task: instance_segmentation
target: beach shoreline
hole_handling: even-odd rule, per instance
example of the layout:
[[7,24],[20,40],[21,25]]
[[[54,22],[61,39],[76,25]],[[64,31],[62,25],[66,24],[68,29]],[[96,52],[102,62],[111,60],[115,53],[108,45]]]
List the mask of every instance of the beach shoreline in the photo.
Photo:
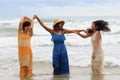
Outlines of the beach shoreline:
[[[119,80],[120,76],[119,77],[119,73],[117,73],[114,71],[119,69],[119,67],[115,67],[111,68],[109,67],[105,67],[105,74],[101,75],[92,75],[90,66],[88,67],[71,66],[70,67],[70,74],[69,76],[67,75],[54,76],[52,73],[53,73],[53,69],[51,63],[45,63],[41,62],[40,61],[39,66],[34,66],[33,68],[33,72],[37,75],[33,77],[25,77],[19,78],[17,75],[16,79],[18,77],[19,80]],[[41,64],[43,65],[40,65]]]
[[[4,69],[0,69],[1,73],[0,76],[0,80],[119,80],[120,78],[120,69],[119,69],[120,67],[104,67],[105,74],[103,75],[92,75],[91,72],[91,67],[89,66],[85,67],[77,66],[71,66],[70,64],[70,75],[68,76],[65,75],[64,77],[64,75],[55,77],[54,75],[53,77],[53,71],[52,62],[48,62],[40,61],[38,62],[33,62],[33,74],[34,72],[36,76],[32,77],[24,77],[20,78],[19,75],[19,65],[18,63],[12,67],[13,66],[9,66],[9,68],[8,68],[4,66],[1,68],[5,68]],[[15,61],[14,64],[16,63]],[[18,67],[15,66],[17,65]],[[7,77],[6,75],[7,73]]]

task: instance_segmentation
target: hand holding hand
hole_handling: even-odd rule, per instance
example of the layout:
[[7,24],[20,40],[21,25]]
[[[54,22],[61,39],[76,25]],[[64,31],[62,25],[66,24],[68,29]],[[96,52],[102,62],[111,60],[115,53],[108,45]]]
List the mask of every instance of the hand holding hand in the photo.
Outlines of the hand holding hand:
[[34,14],[33,19],[37,18],[36,19],[38,18],[37,15],[35,15]]
[[80,33],[81,32],[85,30],[74,30],[74,34],[75,33],[79,35]]

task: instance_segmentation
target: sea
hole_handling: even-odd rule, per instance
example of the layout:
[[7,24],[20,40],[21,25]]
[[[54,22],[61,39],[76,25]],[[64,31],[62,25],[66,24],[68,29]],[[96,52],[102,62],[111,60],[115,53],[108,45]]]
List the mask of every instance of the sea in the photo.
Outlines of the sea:
[[[111,32],[101,32],[102,34],[102,45],[104,52],[104,67],[109,68],[115,68],[119,69],[120,67],[120,16],[81,16],[79,17],[61,17],[65,22],[64,28],[67,29],[73,30],[74,29],[85,29],[90,28],[93,21],[98,20],[104,20],[109,22],[109,26],[108,26],[111,30]],[[9,73],[14,74],[15,74],[19,73],[19,69],[18,52],[18,27],[20,19],[21,18],[16,18],[18,19],[10,19],[0,20],[0,71],[6,71],[6,74],[9,70]],[[92,46],[91,45],[91,38],[88,38],[84,39],[77,35],[77,34],[72,33],[70,34],[65,34],[66,38],[65,44],[67,49],[69,60],[69,64],[70,66],[81,67],[90,67],[91,63]],[[41,65],[40,62],[47,63],[52,63],[52,57],[53,43],[51,40],[51,35],[39,24],[37,20],[35,20],[34,23],[34,28],[33,30],[34,34],[32,38],[31,39],[31,44],[33,55],[33,60],[34,66]],[[59,18],[57,17],[44,17],[46,18],[41,18],[44,23],[50,28],[52,28],[53,23],[54,19]],[[119,73],[116,69],[112,71],[114,73],[118,72],[116,73],[120,74],[120,71]],[[3,74],[0,74],[0,76],[3,76]]]

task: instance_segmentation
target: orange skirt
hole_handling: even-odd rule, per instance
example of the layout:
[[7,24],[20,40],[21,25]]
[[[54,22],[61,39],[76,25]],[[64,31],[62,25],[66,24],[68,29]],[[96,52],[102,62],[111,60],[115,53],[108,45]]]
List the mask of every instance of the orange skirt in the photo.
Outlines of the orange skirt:
[[[19,46],[18,53],[19,53],[19,57],[20,69],[20,76],[22,76],[26,75],[26,74],[27,72],[27,77],[28,76],[33,75],[32,70],[32,51],[30,47],[24,46],[25,47],[21,46],[23,47]],[[28,71],[26,72],[24,71]],[[25,67],[26,67],[26,68],[25,69]]]

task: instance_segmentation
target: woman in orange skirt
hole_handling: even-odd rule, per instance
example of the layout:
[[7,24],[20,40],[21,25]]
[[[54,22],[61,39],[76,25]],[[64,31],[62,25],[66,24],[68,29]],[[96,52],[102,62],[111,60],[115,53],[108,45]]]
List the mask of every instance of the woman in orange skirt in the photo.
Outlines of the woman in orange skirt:
[[32,72],[32,55],[31,42],[31,38],[33,34],[33,28],[32,30],[33,26],[33,24],[34,16],[32,20],[25,16],[23,17],[22,17],[19,24],[18,35],[18,54],[20,66],[20,77],[27,76],[34,76],[34,74]]

